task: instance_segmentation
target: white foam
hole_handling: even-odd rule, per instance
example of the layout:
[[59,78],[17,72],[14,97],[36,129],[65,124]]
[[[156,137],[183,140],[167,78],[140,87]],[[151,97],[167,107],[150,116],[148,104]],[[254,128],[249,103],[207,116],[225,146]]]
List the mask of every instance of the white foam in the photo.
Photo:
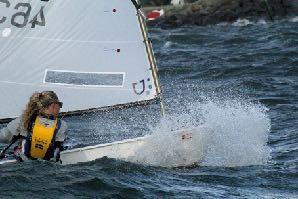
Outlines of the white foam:
[[163,47],[166,48],[168,48],[172,46],[173,44],[173,42],[169,41],[167,41],[164,45]]
[[290,22],[297,23],[298,21],[298,16],[297,16],[295,17],[294,17],[289,20]]
[[257,23],[259,25],[266,25],[267,23],[264,19],[260,19]]
[[241,27],[251,25],[254,23],[252,22],[247,19],[238,19],[237,21],[232,23],[232,26],[236,26]]
[[256,22],[251,21],[247,19],[238,19],[238,20],[232,23],[224,22],[218,23],[217,26],[228,26],[230,25],[238,27],[242,27],[250,25],[264,25],[269,24],[265,21],[267,20],[261,19]]

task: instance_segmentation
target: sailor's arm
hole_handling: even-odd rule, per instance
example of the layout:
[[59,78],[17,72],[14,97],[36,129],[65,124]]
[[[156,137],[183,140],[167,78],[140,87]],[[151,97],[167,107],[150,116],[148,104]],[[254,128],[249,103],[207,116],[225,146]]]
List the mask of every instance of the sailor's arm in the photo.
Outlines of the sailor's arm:
[[63,149],[63,145],[65,140],[66,140],[67,134],[67,125],[62,119],[61,122],[61,126],[57,133],[55,138],[55,142],[56,148],[54,154],[54,160],[57,162],[61,161],[60,160],[60,153]]
[[7,127],[1,129],[0,134],[0,142],[3,143],[10,143],[14,136],[18,136],[20,133],[20,118],[18,118],[10,122],[7,126]]
[[68,129],[66,122],[62,120],[61,121],[61,125],[57,132],[55,139],[56,142],[64,142],[66,140],[67,134],[67,127]]

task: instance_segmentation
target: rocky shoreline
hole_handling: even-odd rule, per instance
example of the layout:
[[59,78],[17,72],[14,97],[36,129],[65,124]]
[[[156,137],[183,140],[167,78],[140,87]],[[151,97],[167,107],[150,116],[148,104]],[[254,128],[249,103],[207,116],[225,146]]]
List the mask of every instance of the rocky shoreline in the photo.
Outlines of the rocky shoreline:
[[184,25],[197,25],[202,26],[212,24],[217,24],[223,22],[231,22],[235,21],[240,18],[266,18],[269,20],[275,19],[287,16],[298,16],[298,1],[290,0],[267,0],[267,2],[264,0],[200,0],[193,3],[184,5],[176,6],[143,7],[145,14],[153,10],[158,10],[163,9],[165,14],[161,17],[153,21],[149,21],[147,25],[157,25],[166,28],[178,27]]

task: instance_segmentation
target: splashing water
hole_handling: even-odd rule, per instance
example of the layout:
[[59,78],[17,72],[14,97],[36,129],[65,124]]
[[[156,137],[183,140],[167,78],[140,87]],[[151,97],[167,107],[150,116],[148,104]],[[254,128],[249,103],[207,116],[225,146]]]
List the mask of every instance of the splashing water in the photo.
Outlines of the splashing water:
[[266,145],[268,138],[268,134],[270,130],[270,120],[266,112],[266,108],[258,104],[248,103],[243,103],[237,100],[230,100],[226,101],[209,101],[208,103],[200,105],[205,119],[205,125],[213,129],[213,133],[209,138],[207,144],[208,148],[206,151],[202,165],[207,166],[224,166],[229,167],[238,166],[259,165],[264,164],[270,159],[270,148]]
[[[266,108],[260,105],[236,100],[207,100],[206,102],[200,103],[196,103],[188,107],[191,111],[189,114],[173,115],[168,116],[162,119],[158,125],[152,128],[152,134],[145,141],[144,145],[137,153],[133,161],[148,165],[169,167],[182,166],[186,166],[195,163],[205,166],[217,166],[230,167],[266,164],[270,157],[270,148],[266,145],[268,132],[270,129],[270,120],[266,113]],[[190,140],[181,140],[182,133],[190,133],[192,137]]]
[[180,131],[166,131],[168,132],[157,131],[152,134],[145,139],[143,145],[137,152],[129,161],[137,162],[142,164],[149,165],[167,167],[189,166],[202,160],[204,152],[204,140],[206,136],[210,131],[207,127],[198,127],[197,128],[178,130]]

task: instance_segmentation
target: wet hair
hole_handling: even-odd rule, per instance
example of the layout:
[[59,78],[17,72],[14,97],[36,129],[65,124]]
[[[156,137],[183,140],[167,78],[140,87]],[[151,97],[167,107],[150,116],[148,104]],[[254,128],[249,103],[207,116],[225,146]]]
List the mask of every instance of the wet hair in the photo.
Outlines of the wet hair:
[[29,101],[26,106],[25,110],[23,111],[22,118],[22,124],[24,129],[30,131],[32,119],[33,121],[38,115],[42,114],[45,109],[49,107],[52,103],[60,103],[58,97],[55,92],[51,91],[44,91],[42,92],[36,92],[32,94]]

